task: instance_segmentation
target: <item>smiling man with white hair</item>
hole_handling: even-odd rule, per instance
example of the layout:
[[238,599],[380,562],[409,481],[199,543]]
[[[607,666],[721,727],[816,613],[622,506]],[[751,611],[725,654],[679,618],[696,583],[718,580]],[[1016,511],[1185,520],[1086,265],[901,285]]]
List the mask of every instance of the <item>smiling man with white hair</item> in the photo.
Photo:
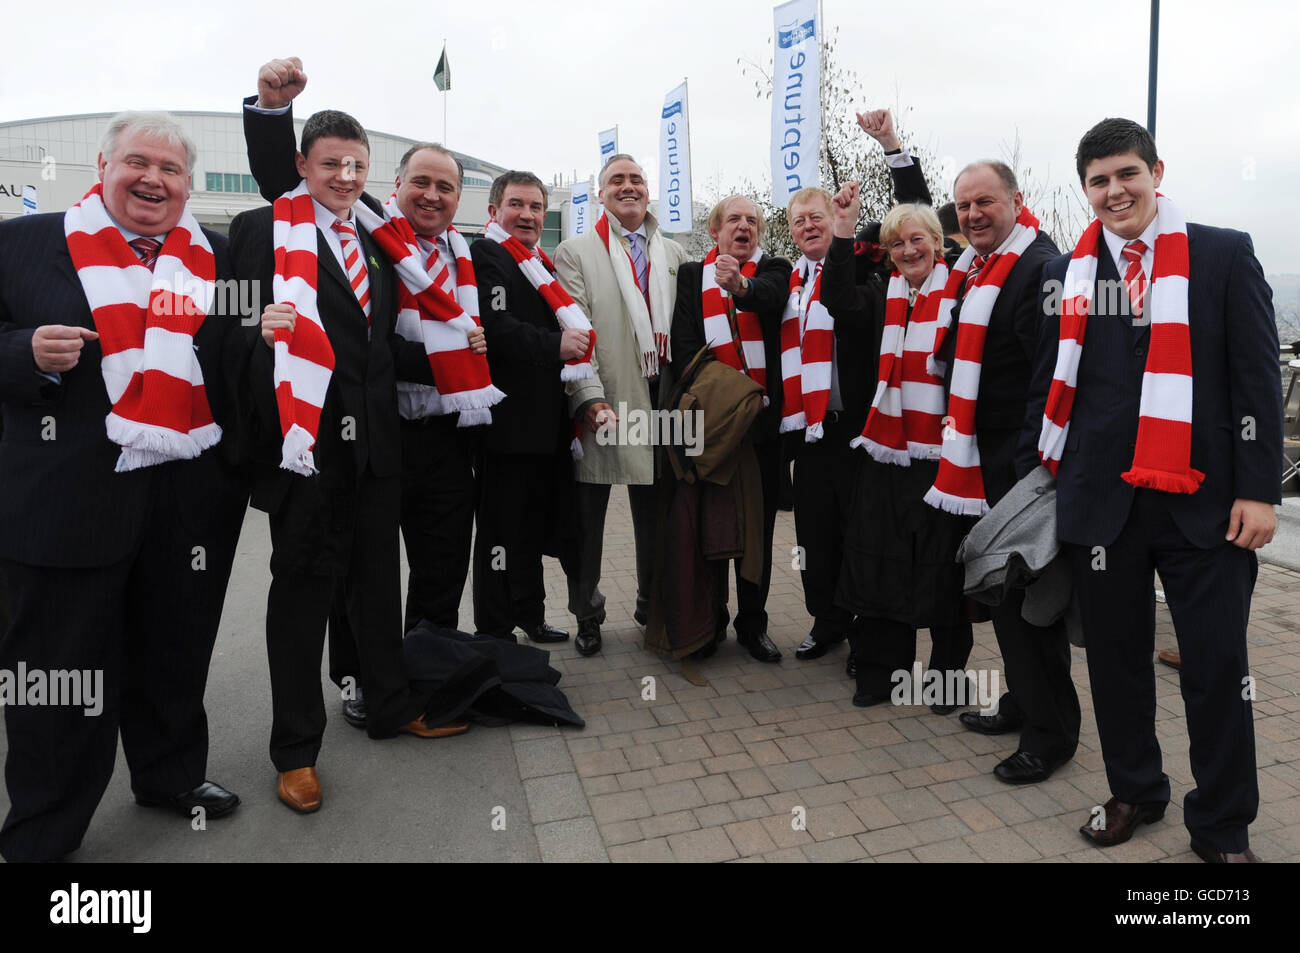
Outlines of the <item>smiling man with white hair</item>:
[[122,113],[110,121],[98,160],[98,182],[68,212],[25,217],[0,224],[0,394],[5,418],[0,455],[0,592],[0,671],[103,673],[102,712],[66,705],[30,703],[6,708],[7,781],[11,807],[0,834],[0,853],[9,861],[57,861],[78,848],[113,772],[119,732],[139,804],[215,818],[234,810],[240,798],[204,778],[209,744],[202,695],[248,493],[227,457],[232,400],[223,372],[239,349],[238,316],[223,314],[215,283],[232,275],[225,237],[199,227],[188,206],[196,149],[183,128],[166,113]]

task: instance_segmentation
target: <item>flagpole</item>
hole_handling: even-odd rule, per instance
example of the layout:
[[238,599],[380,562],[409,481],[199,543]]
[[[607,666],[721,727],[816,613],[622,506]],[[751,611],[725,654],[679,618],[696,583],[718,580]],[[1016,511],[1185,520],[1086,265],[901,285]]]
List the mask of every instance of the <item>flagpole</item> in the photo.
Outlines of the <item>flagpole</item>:
[[[444,114],[444,132],[442,142],[443,146],[447,148],[447,90],[443,90]],[[446,38],[444,38],[443,54],[445,58],[446,44]]]

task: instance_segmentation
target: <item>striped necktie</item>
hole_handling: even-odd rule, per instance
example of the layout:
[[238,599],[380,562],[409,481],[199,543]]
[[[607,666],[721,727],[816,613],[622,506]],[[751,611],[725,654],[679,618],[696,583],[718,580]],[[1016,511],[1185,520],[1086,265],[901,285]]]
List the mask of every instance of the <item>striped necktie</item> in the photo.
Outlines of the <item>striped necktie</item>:
[[1147,286],[1147,279],[1140,260],[1148,247],[1140,239],[1126,243],[1120,252],[1129,263],[1124,280],[1131,304],[1131,313],[1135,323],[1142,317]]
[[450,296],[455,297],[456,281],[450,262],[454,262],[444,237],[440,236],[436,239],[420,238],[422,246],[427,245],[427,264],[426,269],[434,284]]
[[645,254],[641,246],[641,237],[638,233],[632,232],[627,235],[630,246],[630,256],[633,266],[638,286],[644,296],[648,290],[648,284],[647,280],[648,270]]
[[162,246],[161,242],[151,238],[140,237],[127,242],[136,253],[144,266],[153,271]]
[[345,268],[348,279],[369,324],[371,314],[368,276],[357,235],[352,225],[336,219],[332,227],[338,234],[342,249]]

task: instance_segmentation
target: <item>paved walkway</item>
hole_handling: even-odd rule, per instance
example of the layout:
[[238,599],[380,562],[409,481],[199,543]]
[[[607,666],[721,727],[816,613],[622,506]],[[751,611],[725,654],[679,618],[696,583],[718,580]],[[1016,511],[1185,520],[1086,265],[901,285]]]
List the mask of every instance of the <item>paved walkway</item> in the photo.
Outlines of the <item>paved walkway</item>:
[[[992,778],[991,768],[1014,749],[1014,736],[981,737],[923,707],[853,708],[843,646],[813,663],[792,657],[810,624],[790,556],[795,536],[790,513],[779,514],[770,602],[771,636],[786,656],[778,666],[757,663],[730,638],[701,669],[710,684],[699,688],[682,679],[680,666],[641,650],[641,631],[630,618],[635,588],[633,543],[624,491],[611,498],[603,589],[610,602],[602,655],[584,660],[568,642],[551,656],[572,703],[589,720],[585,730],[530,727],[475,728],[465,736],[433,742],[406,737],[375,743],[344,723],[330,700],[330,721],[319,765],[326,799],[320,813],[300,818],[278,803],[266,748],[270,719],[263,627],[269,546],[264,515],[248,513],[206,695],[213,728],[209,775],[240,793],[245,803],[231,819],[212,822],[206,831],[133,805],[122,759],[77,860],[249,860],[840,861],[1192,861],[1180,804],[1191,783],[1177,674],[1158,665],[1158,730],[1175,796],[1165,819],[1122,846],[1102,852],[1083,843],[1076,829],[1108,796],[1083,657],[1076,649],[1073,669],[1085,711],[1077,759],[1041,785],[1013,789]],[[1251,833],[1253,849],[1266,861],[1300,861],[1300,573],[1262,565],[1249,630],[1252,665],[1259,684],[1255,713],[1261,808]],[[547,560],[548,621],[571,630],[558,563]],[[991,625],[977,625],[971,669],[1002,669]],[[1157,645],[1174,644],[1168,613],[1161,607]],[[461,612],[462,626],[471,620],[468,588]],[[929,654],[922,634],[917,654]]]

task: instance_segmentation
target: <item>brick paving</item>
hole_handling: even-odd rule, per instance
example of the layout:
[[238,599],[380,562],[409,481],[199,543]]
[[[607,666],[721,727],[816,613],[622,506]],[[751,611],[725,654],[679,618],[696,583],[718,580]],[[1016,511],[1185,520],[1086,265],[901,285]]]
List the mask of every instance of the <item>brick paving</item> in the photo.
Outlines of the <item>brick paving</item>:
[[[584,730],[513,726],[510,732],[543,860],[832,862],[837,861],[928,862],[1050,861],[1061,862],[1200,862],[1190,851],[1180,803],[1191,786],[1186,728],[1176,672],[1158,665],[1157,729],[1174,795],[1165,818],[1123,845],[1103,851],[1085,844],[1076,830],[1109,795],[1093,715],[1083,651],[1074,649],[1073,672],[1084,710],[1077,757],[1043,784],[1010,788],[990,773],[1015,748],[1016,736],[986,737],[962,729],[955,716],[936,716],[923,706],[854,708],[852,683],[844,674],[846,646],[810,663],[795,660],[794,651],[811,626],[790,554],[795,542],[792,515],[778,514],[770,603],[770,635],[786,657],[776,666],[753,661],[730,635],[714,657],[699,666],[709,685],[696,687],[681,676],[681,664],[643,650],[641,629],[631,619],[635,593],[634,549],[625,491],[615,489],[607,521],[602,589],[608,598],[603,653],[588,660],[567,643],[552,653],[552,664],[564,674],[561,686],[588,723]],[[1300,860],[1300,573],[1262,563],[1247,634],[1258,696],[1254,708],[1261,805],[1250,839],[1255,852],[1269,862]],[[548,622],[572,630],[559,563],[547,559]],[[977,625],[969,669],[1003,669],[991,624]],[[1156,647],[1174,647],[1168,611],[1159,607]],[[918,638],[918,657],[928,657],[924,632]]]

